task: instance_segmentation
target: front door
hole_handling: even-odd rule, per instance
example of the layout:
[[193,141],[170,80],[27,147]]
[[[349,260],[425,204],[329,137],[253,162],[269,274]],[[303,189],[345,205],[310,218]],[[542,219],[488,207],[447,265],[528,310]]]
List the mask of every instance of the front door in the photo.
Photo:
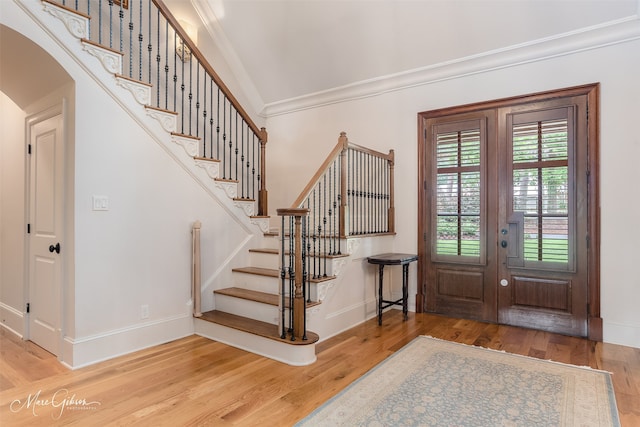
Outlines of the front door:
[[589,195],[590,151],[588,133],[588,97],[584,95],[569,95],[562,97],[537,97],[529,102],[494,104],[488,107],[424,113],[422,122],[424,142],[421,158],[424,166],[425,194],[423,198],[421,272],[425,285],[425,310],[453,316],[545,330],[572,335],[587,336],[589,291],[590,223]]
[[29,339],[55,355],[59,354],[61,330],[61,315],[62,255],[65,249],[62,241],[63,217],[63,174],[64,146],[62,126],[62,114],[47,119],[31,123],[29,127],[30,159],[29,212],[30,231],[29,236],[29,315]]

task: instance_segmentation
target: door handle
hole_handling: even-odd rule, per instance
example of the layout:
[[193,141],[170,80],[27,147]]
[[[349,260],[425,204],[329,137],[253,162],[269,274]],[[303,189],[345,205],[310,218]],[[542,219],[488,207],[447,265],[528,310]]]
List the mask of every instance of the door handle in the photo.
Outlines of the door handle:
[[53,253],[54,251],[58,254],[60,253],[60,249],[61,249],[59,241],[54,247],[54,245],[50,245],[49,248],[49,252]]
[[507,241],[506,240],[502,240],[501,242],[501,246],[502,248],[506,248],[508,245]]

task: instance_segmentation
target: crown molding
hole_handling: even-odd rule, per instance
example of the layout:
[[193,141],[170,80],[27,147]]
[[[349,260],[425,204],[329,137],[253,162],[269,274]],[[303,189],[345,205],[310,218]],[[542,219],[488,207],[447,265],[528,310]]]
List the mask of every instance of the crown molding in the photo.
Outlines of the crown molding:
[[458,59],[408,71],[359,82],[264,105],[260,115],[266,118],[348,101],[377,96],[387,93],[497,70],[574,54],[581,52],[640,39],[640,0],[636,15],[558,35]]

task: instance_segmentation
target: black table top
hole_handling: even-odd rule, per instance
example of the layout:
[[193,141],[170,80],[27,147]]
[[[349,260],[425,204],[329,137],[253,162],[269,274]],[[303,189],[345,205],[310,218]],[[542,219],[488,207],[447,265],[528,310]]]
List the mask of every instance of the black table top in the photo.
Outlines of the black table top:
[[418,256],[414,254],[398,253],[386,253],[368,257],[367,259],[370,264],[397,265],[401,265],[409,263],[417,260]]

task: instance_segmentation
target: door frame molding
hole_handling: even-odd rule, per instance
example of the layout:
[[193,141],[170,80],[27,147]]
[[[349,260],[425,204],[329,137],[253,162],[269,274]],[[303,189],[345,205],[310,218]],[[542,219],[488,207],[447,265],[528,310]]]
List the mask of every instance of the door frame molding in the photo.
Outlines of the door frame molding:
[[[39,123],[57,116],[61,116],[62,130],[62,141],[66,150],[68,146],[66,127],[67,110],[65,101],[61,101],[30,115],[25,118],[25,197],[25,223],[31,223],[31,181],[32,177],[31,158],[28,149],[32,135],[32,128]],[[31,340],[30,315],[26,310],[26,304],[30,302],[31,290],[32,285],[30,272],[31,264],[30,254],[31,248],[31,235],[25,232],[24,259],[24,277],[23,296],[25,304],[24,311],[24,328],[23,339]],[[64,335],[65,333],[64,320],[65,272],[65,265],[63,261],[62,267],[58,306],[60,315],[58,328],[60,332],[58,338],[58,351],[57,358],[62,361]],[[62,199],[63,218],[61,236],[66,237],[65,225],[66,207],[66,168],[63,166],[63,190]],[[67,161],[65,156],[62,161]]]
[[[426,254],[428,224],[426,206],[431,190],[425,171],[427,150],[425,149],[426,131],[426,119],[472,112],[494,108],[511,107],[516,105],[572,96],[586,96],[588,108],[588,139],[587,143],[588,159],[588,232],[589,237],[587,282],[587,320],[588,338],[595,341],[603,341],[603,328],[600,310],[600,222],[599,167],[600,162],[599,137],[599,82],[578,86],[529,94],[525,95],[432,110],[418,113],[418,228],[417,243],[419,259],[423,260]],[[419,261],[417,268],[418,283],[416,299],[416,312],[426,312],[427,272],[424,263]]]

